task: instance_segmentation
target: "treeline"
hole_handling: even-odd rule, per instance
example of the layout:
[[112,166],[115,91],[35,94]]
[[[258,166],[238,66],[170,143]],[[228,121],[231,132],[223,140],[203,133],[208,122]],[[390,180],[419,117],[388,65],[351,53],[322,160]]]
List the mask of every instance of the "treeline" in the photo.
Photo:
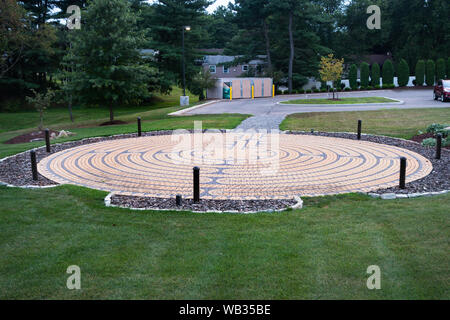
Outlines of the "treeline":
[[[236,0],[227,7],[220,7],[210,15],[205,9],[214,1],[204,0],[162,0],[151,3],[141,0],[30,0],[26,1],[2,0],[0,4],[0,52],[0,106],[3,110],[21,108],[24,97],[31,94],[31,89],[44,93],[48,88],[55,89],[57,101],[98,105],[133,104],[148,100],[156,92],[169,92],[173,85],[181,84],[182,29],[186,26],[192,27],[185,33],[186,83],[191,92],[203,92],[198,83],[206,83],[199,79],[201,48],[223,48],[228,55],[242,55],[245,60],[261,55],[267,55],[266,73],[274,78],[276,84],[286,84],[291,91],[301,88],[309,77],[318,77],[319,58],[332,52],[337,57],[345,59],[346,64],[362,61],[364,56],[370,54],[390,54],[399,70],[405,70],[405,61],[411,74],[421,69],[419,60],[434,60],[439,66],[449,55],[450,6],[447,0],[422,1],[418,0]],[[66,13],[68,5],[78,5],[81,9],[81,30],[68,30],[63,20],[70,15]],[[375,4],[381,8],[381,30],[369,30],[366,25],[367,7]],[[360,67],[364,77],[361,86],[366,84],[367,69],[365,65]],[[153,49],[152,54],[144,56],[139,49]],[[369,72],[377,72],[372,65]]]

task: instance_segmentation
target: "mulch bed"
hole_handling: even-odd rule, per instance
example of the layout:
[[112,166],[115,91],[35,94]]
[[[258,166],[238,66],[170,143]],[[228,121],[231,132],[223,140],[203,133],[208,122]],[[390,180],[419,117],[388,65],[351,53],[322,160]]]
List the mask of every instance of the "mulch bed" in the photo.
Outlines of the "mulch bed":
[[[17,136],[3,143],[8,144],[15,144],[32,142],[33,140],[36,141],[35,139],[39,139],[44,140],[45,138],[45,130],[39,130],[41,131],[36,131]],[[50,135],[54,132],[57,136],[59,133],[58,131],[50,130],[49,129]]]
[[99,126],[104,126],[115,125],[119,125],[126,124],[128,123],[120,120],[115,120],[106,122],[100,124]]
[[233,212],[259,212],[263,211],[270,212],[284,210],[296,204],[296,201],[292,199],[280,200],[213,200],[201,199],[199,203],[194,203],[192,199],[183,199],[181,206],[177,206],[175,198],[168,199],[151,197],[138,197],[118,195],[112,195],[110,204],[123,207],[132,208],[170,210],[199,211],[204,212],[208,211]]
[[[182,207],[177,207],[174,199],[149,198],[145,197],[134,197],[115,195],[110,201],[114,205],[143,208],[176,209],[198,211],[258,211],[281,210],[296,203],[294,200],[203,200],[198,204],[193,204],[191,199],[183,199]],[[416,142],[374,135],[363,135],[362,140],[404,148],[415,152],[427,158],[432,162],[433,170],[429,175],[421,179],[408,183],[405,190],[396,187],[375,191],[375,193],[399,193],[403,194],[412,193],[432,192],[450,190],[450,150],[443,148],[441,160],[435,160],[435,148],[425,147]],[[58,184],[40,175],[38,181],[32,181],[29,151],[7,158],[0,162],[0,181],[17,186],[24,186],[28,185],[41,186],[56,185]],[[56,145],[52,145],[52,153],[82,145],[103,141],[129,138],[138,136],[135,134],[126,134],[118,136],[90,138]],[[316,132],[312,134],[308,132],[295,132],[287,131],[286,134],[316,135],[352,139],[356,139],[356,134],[350,133],[338,133]],[[142,132],[143,136],[165,135],[172,134],[171,129],[166,131]],[[36,148],[37,162],[48,156],[44,147]]]
[[[432,133],[422,133],[424,134],[417,135],[411,138],[411,140],[416,142],[418,143],[422,143],[423,140],[430,138],[436,138],[434,134]],[[450,149],[450,145],[442,148]]]

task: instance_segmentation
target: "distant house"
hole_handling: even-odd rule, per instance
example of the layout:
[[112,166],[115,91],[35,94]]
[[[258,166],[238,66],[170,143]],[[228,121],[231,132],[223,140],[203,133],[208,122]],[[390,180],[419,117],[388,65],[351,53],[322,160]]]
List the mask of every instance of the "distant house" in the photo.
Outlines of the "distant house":
[[241,60],[242,56],[211,55],[205,55],[201,63],[205,70],[209,70],[214,78],[230,78],[239,77],[247,75],[256,76],[262,76],[263,74],[266,56],[264,55],[257,56],[257,59],[254,59],[247,62],[243,62],[239,61],[234,66],[233,61],[237,60]]

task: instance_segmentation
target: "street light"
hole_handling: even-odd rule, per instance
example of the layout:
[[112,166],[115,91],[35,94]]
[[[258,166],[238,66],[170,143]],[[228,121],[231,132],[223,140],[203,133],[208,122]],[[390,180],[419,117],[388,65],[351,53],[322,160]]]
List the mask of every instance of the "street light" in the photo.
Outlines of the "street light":
[[182,68],[183,86],[183,96],[186,96],[186,92],[185,75],[185,54],[184,37],[185,31],[190,31],[192,27],[188,26],[183,26],[182,29]]

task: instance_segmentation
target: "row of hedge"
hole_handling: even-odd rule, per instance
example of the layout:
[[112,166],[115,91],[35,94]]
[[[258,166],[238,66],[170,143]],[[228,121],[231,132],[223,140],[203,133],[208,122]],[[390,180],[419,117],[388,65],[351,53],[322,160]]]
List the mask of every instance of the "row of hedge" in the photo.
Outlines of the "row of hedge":
[[[360,84],[357,80],[357,67],[354,63],[350,66],[349,75],[349,81],[351,89],[356,90],[360,86],[364,88],[380,86],[380,72],[383,82],[383,87],[395,84],[394,83],[395,72],[398,78],[398,85],[401,87],[408,85],[410,74],[410,67],[405,59],[401,59],[398,64],[396,72],[395,71],[394,66],[391,60],[386,60],[382,68],[382,74],[380,71],[380,66],[376,63],[373,64],[371,70],[369,64],[363,62],[360,66]],[[446,76],[450,78],[450,58],[446,61],[442,58],[436,61],[436,63],[432,60],[418,60],[415,70],[416,79],[415,85],[421,86],[425,83],[429,86],[434,85],[437,79],[444,79]]]

